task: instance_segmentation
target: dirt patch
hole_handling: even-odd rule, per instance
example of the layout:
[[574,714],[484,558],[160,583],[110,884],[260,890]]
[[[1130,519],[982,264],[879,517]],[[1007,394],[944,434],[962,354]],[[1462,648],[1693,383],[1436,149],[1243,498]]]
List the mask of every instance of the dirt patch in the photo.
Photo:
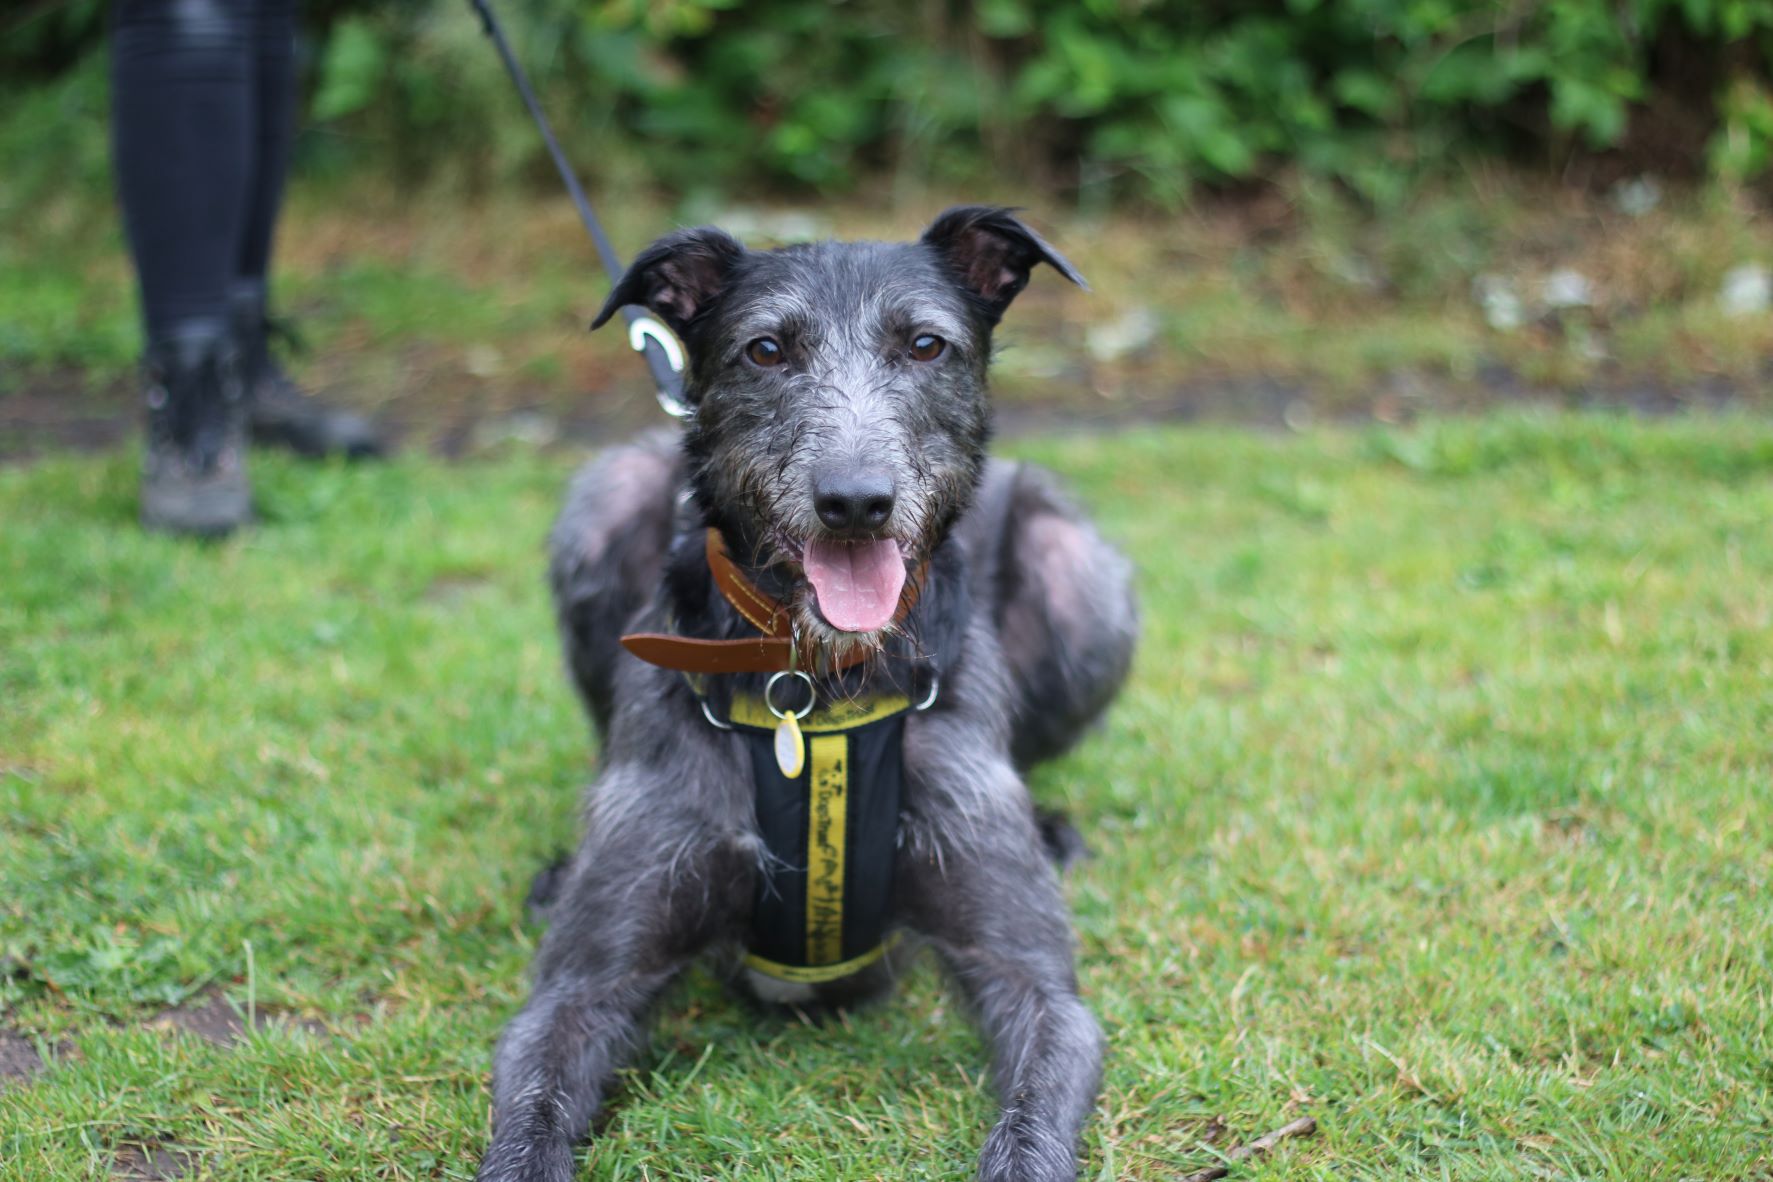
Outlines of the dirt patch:
[[[188,1033],[220,1046],[230,1046],[241,1040],[248,1028],[248,1016],[245,1010],[236,1006],[218,988],[210,988],[186,1003],[167,1009],[150,1021],[150,1026]],[[324,1038],[331,1032],[318,1020],[258,1008],[251,1016],[251,1028],[255,1030],[283,1027],[303,1030]]]
[[198,1162],[197,1156],[156,1143],[128,1145],[120,1149],[113,1161],[111,1172],[113,1177],[128,1182],[170,1182],[195,1173]]
[[[1179,381],[1160,372],[1098,380],[1088,369],[1036,381],[1000,376],[995,384],[999,434],[1006,436],[1112,429],[1171,422],[1211,422],[1297,429],[1315,422],[1403,423],[1426,414],[1461,414],[1520,404],[1619,410],[1654,415],[1760,405],[1745,384],[1718,375],[1677,383],[1616,371],[1569,390],[1535,384],[1501,363],[1489,363],[1464,379],[1406,369],[1377,377],[1354,393],[1305,378],[1196,374]],[[346,359],[315,367],[337,379],[313,385],[328,401],[367,414],[402,448],[453,460],[493,454],[507,448],[580,450],[619,442],[664,421],[642,376],[627,371],[597,372],[591,384],[476,379],[435,347],[407,346],[396,388],[370,391],[370,381],[351,381]],[[67,367],[18,375],[0,387],[0,464],[58,452],[108,450],[136,438],[140,416],[136,386],[132,379],[93,377]]]
[[76,369],[58,369],[34,374],[0,389],[0,459],[19,459],[61,450],[88,451],[118,446],[137,428],[133,389],[121,380],[93,381]]
[[30,1040],[13,1031],[0,1029],[0,1091],[13,1084],[29,1080],[46,1069],[46,1065]]

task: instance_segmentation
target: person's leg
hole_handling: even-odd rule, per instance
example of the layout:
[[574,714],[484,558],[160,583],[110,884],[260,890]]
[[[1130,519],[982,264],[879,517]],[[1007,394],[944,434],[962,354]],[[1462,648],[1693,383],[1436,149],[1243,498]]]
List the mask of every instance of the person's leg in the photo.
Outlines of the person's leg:
[[112,10],[113,156],[124,221],[141,289],[144,319],[150,343],[198,327],[226,328],[229,298],[247,206],[253,109],[249,25],[240,6],[223,0],[115,0]]
[[296,0],[242,0],[252,13],[253,31],[255,119],[251,132],[252,166],[247,210],[239,242],[239,256],[231,288],[231,307],[250,402],[250,424],[255,442],[288,447],[301,454],[316,457],[334,453],[363,457],[379,454],[383,446],[373,427],[360,416],[330,408],[307,396],[283,371],[269,349],[268,280],[270,259],[295,130],[297,94],[294,57]]
[[113,153],[124,222],[139,282],[147,341],[148,452],[144,472],[142,516],[148,525],[184,532],[220,533],[245,520],[250,507],[243,466],[244,408],[230,323],[229,296],[246,209],[252,68],[245,11],[225,0],[114,0],[112,37]]
[[252,43],[249,52],[255,64],[252,86],[253,119],[248,131],[250,159],[246,213],[239,238],[231,292],[245,368],[250,379],[256,378],[268,365],[265,330],[269,266],[295,129],[295,0],[243,0],[250,13]]
[[235,278],[237,284],[264,296],[277,218],[280,209],[295,129],[296,85],[295,62],[295,0],[251,0],[253,23],[251,52],[256,63],[253,84],[254,118],[249,133],[252,168]]

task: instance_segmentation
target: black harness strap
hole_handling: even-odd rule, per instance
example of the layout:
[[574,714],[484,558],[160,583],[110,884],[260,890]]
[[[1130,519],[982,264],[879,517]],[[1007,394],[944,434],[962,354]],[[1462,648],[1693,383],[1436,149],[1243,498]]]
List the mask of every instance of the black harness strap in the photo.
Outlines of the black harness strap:
[[732,702],[731,725],[742,734],[752,763],[757,825],[768,854],[754,896],[746,965],[780,980],[808,983],[836,980],[862,969],[883,955],[891,922],[903,775],[903,727],[910,703],[901,696],[864,703],[838,702],[812,713],[801,724],[809,747],[805,770],[792,780],[782,775],[771,744],[776,721],[760,701],[740,695]]

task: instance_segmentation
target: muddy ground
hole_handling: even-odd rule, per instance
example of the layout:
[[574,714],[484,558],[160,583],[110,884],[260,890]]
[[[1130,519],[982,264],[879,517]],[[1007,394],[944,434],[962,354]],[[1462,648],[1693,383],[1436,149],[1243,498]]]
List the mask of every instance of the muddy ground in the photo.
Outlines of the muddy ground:
[[[1503,365],[1490,365],[1467,380],[1411,373],[1396,373],[1357,393],[1294,378],[1206,377],[1168,384],[1100,386],[1081,368],[1072,386],[1050,381],[1031,386],[998,382],[998,429],[1008,436],[1084,428],[1109,429],[1151,422],[1211,422],[1300,429],[1315,423],[1405,423],[1427,414],[1467,414],[1507,405],[1539,405],[1581,409],[1614,409],[1652,415],[1758,406],[1760,392],[1733,378],[1712,377],[1684,384],[1622,374],[1574,390],[1528,383]],[[322,363],[309,385],[332,402],[368,413],[401,446],[457,460],[506,446],[588,448],[616,442],[663,420],[643,373],[603,373],[593,389],[481,381],[416,348],[404,359],[395,389],[366,389]],[[118,377],[95,379],[78,370],[62,369],[15,375],[0,388],[0,462],[14,462],[61,450],[92,451],[122,446],[137,435],[139,419],[135,382]]]

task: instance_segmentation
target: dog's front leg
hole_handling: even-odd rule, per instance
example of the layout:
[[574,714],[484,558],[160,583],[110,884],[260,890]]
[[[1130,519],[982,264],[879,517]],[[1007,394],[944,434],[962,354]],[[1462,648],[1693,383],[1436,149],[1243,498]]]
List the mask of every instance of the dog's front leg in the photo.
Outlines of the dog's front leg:
[[493,1138],[477,1176],[480,1182],[567,1182],[574,1174],[573,1148],[596,1115],[613,1077],[644,1038],[643,1022],[654,1000],[689,959],[728,923],[735,899],[747,899],[754,857],[741,830],[724,826],[686,803],[683,772],[612,765],[592,790],[586,840],[576,855],[540,949],[533,994],[502,1036],[495,1060]]
[[1069,919],[1054,869],[1046,857],[1025,789],[1006,758],[971,759],[964,755],[966,735],[958,732],[930,742],[942,755],[914,764],[907,820],[912,827],[901,880],[912,925],[927,935],[972,1005],[990,1045],[1002,1112],[981,1153],[978,1177],[983,1182],[1073,1182],[1077,1173],[1077,1143],[1099,1085],[1102,1041],[1098,1026],[1077,995]]

